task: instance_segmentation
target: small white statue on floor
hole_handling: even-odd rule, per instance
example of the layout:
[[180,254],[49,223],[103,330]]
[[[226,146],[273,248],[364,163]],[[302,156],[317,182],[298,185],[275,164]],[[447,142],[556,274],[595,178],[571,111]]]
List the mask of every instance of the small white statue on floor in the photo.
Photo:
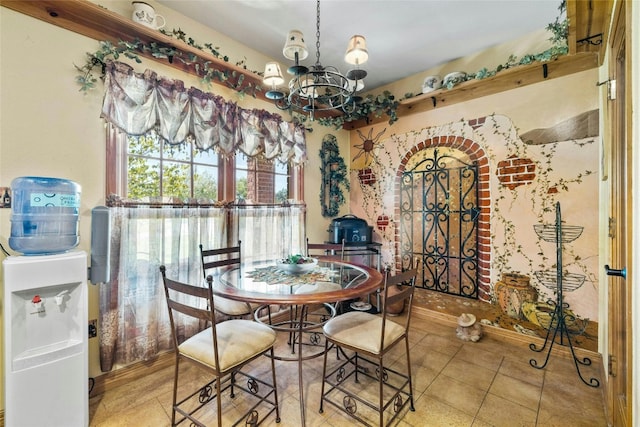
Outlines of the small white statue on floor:
[[476,318],[474,314],[468,313],[464,313],[459,316],[457,320],[458,326],[456,329],[456,334],[458,338],[465,341],[477,342],[482,336],[482,328],[480,324],[476,322]]

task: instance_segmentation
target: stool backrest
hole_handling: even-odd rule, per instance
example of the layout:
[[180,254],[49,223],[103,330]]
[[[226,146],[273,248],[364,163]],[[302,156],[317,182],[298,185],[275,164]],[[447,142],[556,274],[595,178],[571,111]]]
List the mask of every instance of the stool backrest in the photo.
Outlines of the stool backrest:
[[213,249],[204,249],[202,244],[199,245],[201,254],[202,268],[204,277],[207,278],[207,272],[222,267],[237,265],[239,269],[241,265],[241,241],[238,241],[238,245],[230,247]]
[[180,313],[185,316],[194,318],[209,326],[212,330],[212,345],[211,350],[215,356],[215,366],[219,367],[216,327],[216,321],[215,310],[210,309],[214,306],[214,298],[212,290],[212,284],[209,280],[206,286],[195,286],[170,279],[166,277],[166,269],[164,265],[160,267],[165,293],[166,300],[169,311],[169,316],[174,344],[175,351],[179,355],[181,340],[180,327],[176,319],[176,313]]
[[[384,348],[385,330],[386,323],[388,322],[387,318],[388,314],[386,309],[387,305],[391,305],[401,301],[405,301],[406,316],[403,325],[406,334],[409,329],[411,316],[417,269],[414,268],[392,276],[388,271],[385,276],[385,280],[383,293],[384,297],[383,302],[383,317],[381,341],[381,348]],[[390,292],[390,290],[400,284],[400,290]]]
[[308,237],[306,240],[306,255],[309,256],[320,255],[333,257],[340,260],[344,260],[344,256],[345,242],[343,238],[342,243],[310,243]]

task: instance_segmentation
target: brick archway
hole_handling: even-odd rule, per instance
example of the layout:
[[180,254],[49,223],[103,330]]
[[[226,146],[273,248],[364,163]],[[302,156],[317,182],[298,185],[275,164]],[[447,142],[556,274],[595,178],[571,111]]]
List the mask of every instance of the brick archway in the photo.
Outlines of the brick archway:
[[[396,173],[395,192],[394,220],[396,224],[400,224],[400,213],[399,198],[402,176],[411,157],[420,151],[433,147],[446,147],[458,150],[468,155],[470,159],[478,163],[478,175],[477,179],[478,193],[477,205],[480,209],[480,214],[478,218],[478,228],[477,243],[478,253],[477,257],[478,273],[478,299],[485,302],[491,303],[490,268],[491,250],[490,213],[491,205],[489,180],[490,176],[488,158],[482,147],[472,140],[458,136],[440,136],[428,139],[417,144],[408,151],[403,157]],[[400,254],[400,230],[396,229],[394,238],[395,242],[395,253]],[[396,267],[399,268],[400,264],[399,255],[396,255]]]

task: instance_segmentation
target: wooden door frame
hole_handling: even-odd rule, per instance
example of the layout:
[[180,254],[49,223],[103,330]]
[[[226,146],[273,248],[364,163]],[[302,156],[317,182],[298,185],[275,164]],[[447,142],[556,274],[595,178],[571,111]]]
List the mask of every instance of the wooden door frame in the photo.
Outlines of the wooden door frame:
[[[633,401],[633,304],[631,280],[632,276],[633,209],[632,202],[633,187],[632,162],[633,157],[632,132],[632,107],[631,86],[632,82],[631,51],[631,1],[617,1],[613,16],[609,50],[609,78],[617,81],[618,90],[615,103],[610,104],[611,120],[609,124],[611,130],[610,134],[612,139],[609,149],[611,154],[610,195],[610,206],[613,218],[617,219],[615,198],[625,197],[624,224],[619,223],[613,227],[617,234],[624,233],[626,240],[624,258],[614,261],[622,265],[610,265],[614,269],[627,268],[627,279],[615,278],[608,278],[606,282],[610,297],[607,313],[608,327],[608,339],[607,348],[610,357],[619,357],[620,352],[624,352],[624,361],[614,368],[617,373],[625,376],[624,390],[626,401],[622,408],[616,405],[619,392],[617,378],[609,376],[607,383],[607,406],[610,422],[616,425],[631,426],[633,422],[632,411]],[[626,317],[623,325],[612,324],[615,315],[613,311],[619,306],[613,286],[625,286],[625,309]],[[625,175],[622,183],[613,169],[616,165],[614,154],[620,148],[620,138],[624,138],[622,152],[625,158]],[[616,239],[610,239],[610,260],[615,260],[619,247]],[[618,60],[620,51],[624,54],[624,68],[620,69]],[[617,345],[614,339],[621,339],[625,342],[624,346]],[[625,75],[620,80],[620,74]]]

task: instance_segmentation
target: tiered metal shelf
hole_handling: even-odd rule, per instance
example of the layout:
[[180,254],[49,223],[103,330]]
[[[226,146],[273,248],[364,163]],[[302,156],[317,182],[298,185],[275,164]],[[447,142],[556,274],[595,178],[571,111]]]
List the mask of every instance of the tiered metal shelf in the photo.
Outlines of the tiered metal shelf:
[[529,363],[535,368],[543,369],[548,363],[553,346],[557,338],[560,345],[569,346],[578,375],[583,382],[592,387],[598,387],[600,383],[598,379],[592,377],[587,381],[583,376],[580,370],[580,366],[588,366],[592,363],[589,357],[579,358],[575,353],[570,335],[583,333],[587,325],[587,320],[580,319],[569,310],[569,304],[563,301],[563,293],[574,291],[582,286],[585,280],[585,276],[579,274],[564,272],[562,258],[562,245],[576,240],[582,233],[584,227],[564,225],[562,223],[560,202],[556,206],[556,220],[555,225],[534,225],[534,229],[539,237],[545,241],[556,243],[556,270],[535,271],[535,276],[546,287],[553,290],[556,298],[546,303],[554,310],[550,313],[542,313],[538,317],[539,323],[547,330],[546,339],[540,348],[533,343],[529,344],[532,351],[541,352],[548,348],[544,362],[540,365],[537,360],[532,358]]

